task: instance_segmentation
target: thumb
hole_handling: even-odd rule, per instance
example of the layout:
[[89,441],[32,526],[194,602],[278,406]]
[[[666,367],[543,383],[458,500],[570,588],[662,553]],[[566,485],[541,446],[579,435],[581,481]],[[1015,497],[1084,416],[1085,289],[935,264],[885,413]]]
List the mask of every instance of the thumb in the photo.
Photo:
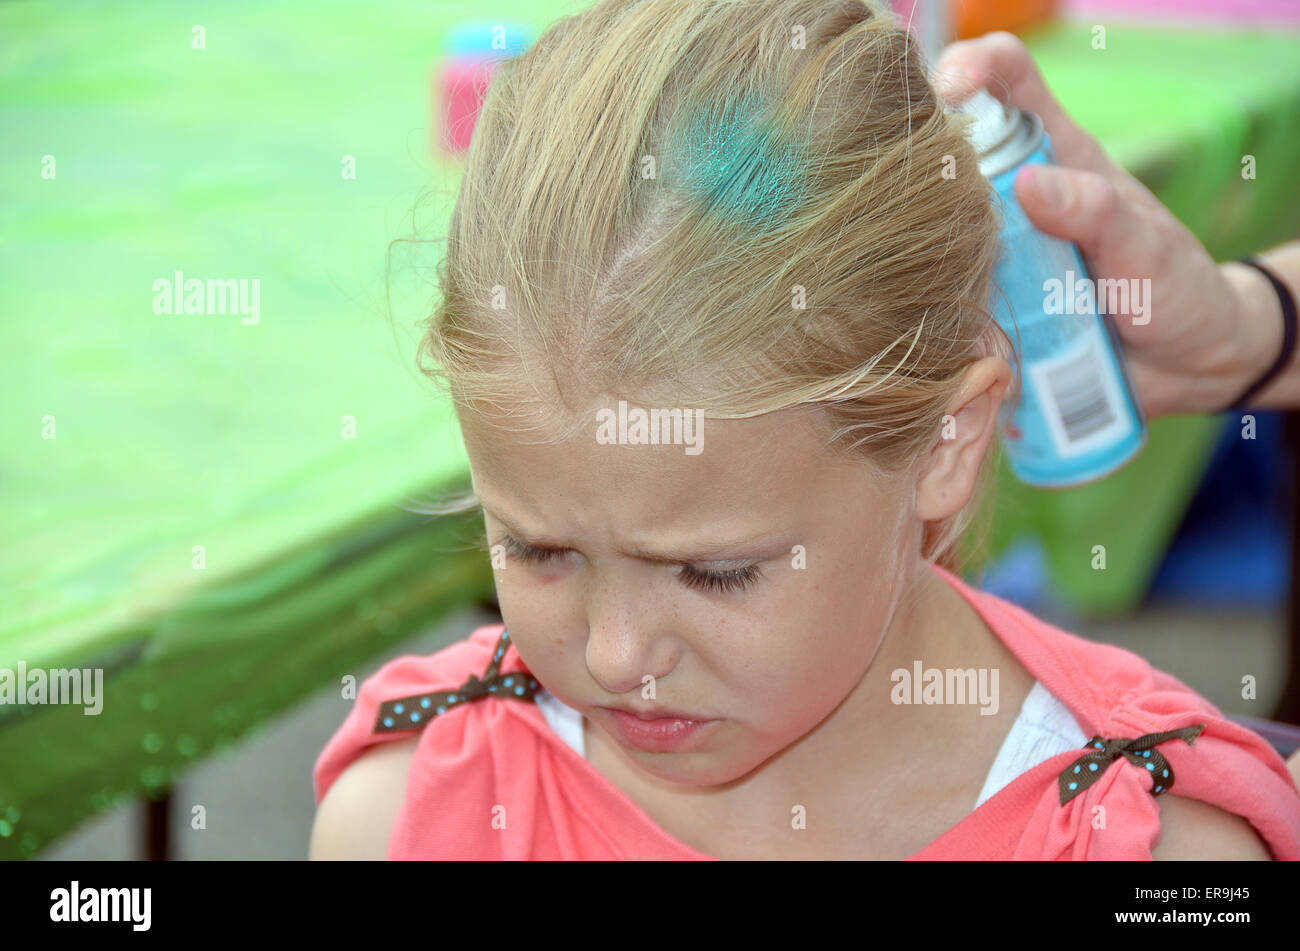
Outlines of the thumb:
[[1130,203],[1123,200],[1119,189],[1113,181],[1100,174],[1056,166],[1035,164],[1027,167],[1017,175],[1014,185],[1016,197],[1031,222],[1044,233],[1075,242],[1086,256],[1103,261],[1120,261],[1132,256],[1148,238],[1147,227]]

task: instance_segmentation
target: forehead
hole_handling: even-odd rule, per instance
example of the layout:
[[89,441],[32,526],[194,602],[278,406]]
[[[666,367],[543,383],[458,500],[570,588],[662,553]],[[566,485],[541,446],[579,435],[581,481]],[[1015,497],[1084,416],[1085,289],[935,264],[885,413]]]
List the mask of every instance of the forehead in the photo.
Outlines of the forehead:
[[[746,419],[704,419],[696,424],[699,453],[688,453],[686,444],[607,444],[598,439],[598,410],[618,411],[618,399],[591,402],[582,413],[558,426],[537,416],[527,423],[504,424],[481,414],[462,412],[460,416],[476,490],[488,509],[545,520],[536,530],[556,530],[604,525],[616,531],[648,535],[657,527],[699,533],[724,522],[756,530],[800,512],[833,504],[837,494],[877,491],[877,480],[863,462],[825,445],[827,430],[819,408],[801,407]],[[634,409],[652,409],[627,401],[627,415]]]

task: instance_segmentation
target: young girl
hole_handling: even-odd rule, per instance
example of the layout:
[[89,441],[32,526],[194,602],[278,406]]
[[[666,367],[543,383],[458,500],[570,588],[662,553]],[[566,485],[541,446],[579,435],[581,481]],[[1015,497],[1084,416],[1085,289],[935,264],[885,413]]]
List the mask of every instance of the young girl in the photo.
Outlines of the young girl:
[[503,620],[429,657],[398,657],[363,684],[354,709],[316,762],[313,858],[904,858],[1300,858],[1300,795],[1279,756],[1184,685],[1130,653],[1066,634],[958,578],[957,544],[979,502],[1000,407],[1012,384],[1009,345],[986,311],[998,230],[988,187],[958,124],[943,112],[906,34],[858,0],[608,0],[558,23],[496,74],[476,128],[440,271],[441,297],[421,349],[456,406],[488,534]]

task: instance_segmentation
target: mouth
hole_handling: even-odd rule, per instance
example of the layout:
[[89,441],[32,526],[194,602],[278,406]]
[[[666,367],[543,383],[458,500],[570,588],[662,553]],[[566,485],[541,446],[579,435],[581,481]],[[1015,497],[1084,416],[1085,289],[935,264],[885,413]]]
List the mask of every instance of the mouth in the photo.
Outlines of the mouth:
[[609,731],[630,747],[647,752],[681,752],[696,747],[721,724],[721,720],[663,710],[630,712],[624,708],[601,707],[613,729]]
[[602,709],[624,714],[646,722],[664,719],[669,719],[690,722],[712,722],[710,718],[689,713],[659,708],[644,711],[626,707],[602,707]]

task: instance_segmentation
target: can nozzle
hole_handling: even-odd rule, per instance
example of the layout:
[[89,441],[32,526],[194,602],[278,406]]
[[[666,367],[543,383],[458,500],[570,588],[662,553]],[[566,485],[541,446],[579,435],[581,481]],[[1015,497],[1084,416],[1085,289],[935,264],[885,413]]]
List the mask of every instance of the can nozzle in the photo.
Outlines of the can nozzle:
[[987,90],[980,89],[949,111],[966,115],[974,119],[968,133],[968,139],[978,154],[982,156],[989,153],[1008,138],[1014,131],[1019,112],[994,98]]

